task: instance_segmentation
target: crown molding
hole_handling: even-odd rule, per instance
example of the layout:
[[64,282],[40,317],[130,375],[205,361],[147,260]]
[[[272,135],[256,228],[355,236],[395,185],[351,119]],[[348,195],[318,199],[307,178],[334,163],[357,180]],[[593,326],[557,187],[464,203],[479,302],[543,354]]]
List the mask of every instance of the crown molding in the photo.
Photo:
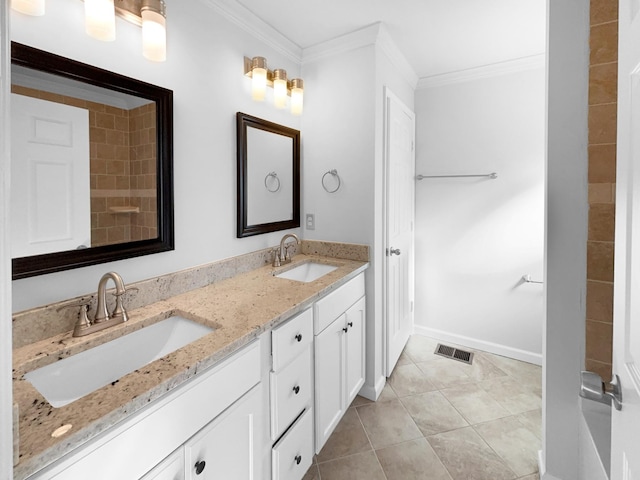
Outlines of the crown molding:
[[303,49],[303,64],[314,62],[329,57],[367,46],[375,45],[387,56],[392,63],[411,86],[414,90],[418,82],[418,76],[397,46],[389,34],[387,29],[383,23],[379,22],[373,24],[314,46]]
[[283,55],[290,60],[300,65],[370,45],[376,45],[389,59],[411,86],[415,88],[418,82],[417,75],[395,43],[392,39],[383,23],[379,22],[308,48],[303,49],[283,35],[245,7],[235,0],[201,0],[228,20]]
[[299,65],[302,63],[302,48],[290,40],[245,7],[235,0],[201,0],[211,7],[232,23],[238,26],[250,34],[288,59]]
[[310,47],[303,49],[302,63],[309,63],[359,48],[375,44],[380,30],[381,23],[376,23]]
[[539,54],[507,61],[453,72],[427,77],[420,78],[417,84],[417,89],[424,89],[459,83],[487,78],[541,68],[545,67],[546,57],[545,53]]
[[391,37],[385,25],[381,23],[377,39],[377,44],[381,51],[386,55],[397,70],[409,84],[414,91],[418,85],[419,78],[415,71],[409,63],[404,55],[397,46]]

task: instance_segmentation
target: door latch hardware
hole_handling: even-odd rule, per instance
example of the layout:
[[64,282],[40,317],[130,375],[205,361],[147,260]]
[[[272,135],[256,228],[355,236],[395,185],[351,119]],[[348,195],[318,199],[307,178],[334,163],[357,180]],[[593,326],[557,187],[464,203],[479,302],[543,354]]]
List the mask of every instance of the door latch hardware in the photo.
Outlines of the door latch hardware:
[[619,376],[614,374],[612,381],[608,383],[603,382],[601,376],[596,373],[588,371],[581,371],[581,381],[580,396],[583,398],[596,401],[608,405],[612,403],[617,410],[622,410],[622,395]]

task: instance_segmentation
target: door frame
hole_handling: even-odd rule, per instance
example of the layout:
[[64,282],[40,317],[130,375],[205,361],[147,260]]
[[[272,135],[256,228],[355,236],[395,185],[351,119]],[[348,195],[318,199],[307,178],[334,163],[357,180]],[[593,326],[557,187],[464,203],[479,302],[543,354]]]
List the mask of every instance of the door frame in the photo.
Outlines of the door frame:
[[8,106],[10,86],[10,66],[8,2],[1,2],[0,7],[0,340],[0,408],[0,478],[12,479],[13,469],[13,434],[12,369],[11,275],[10,237],[9,232],[10,160],[8,135],[9,131],[9,110]]
[[561,2],[547,0],[547,93],[545,227],[545,314],[543,337],[543,420],[542,451],[539,457],[540,476],[542,480],[578,478],[580,426],[581,412],[579,399],[580,373],[584,365],[585,326],[586,310],[586,258],[588,207],[588,163],[587,156],[588,134],[588,90],[590,18],[589,3],[582,0],[568,0]]
[[[384,251],[381,272],[382,286],[382,372],[384,377],[388,378],[392,372],[387,372],[388,342],[389,333],[388,324],[388,264],[386,251],[389,247],[388,234],[388,205],[389,201],[388,197],[389,155],[389,146],[388,142],[389,128],[389,119],[388,102],[391,97],[408,110],[413,112],[386,84],[383,88],[384,101],[383,106],[383,135],[382,139],[383,143],[382,198],[382,207],[383,243],[382,247]],[[415,113],[414,116],[413,149],[414,163],[415,165]],[[415,209],[414,207],[413,216],[414,232],[415,230]],[[414,250],[415,248],[415,238],[414,240]]]

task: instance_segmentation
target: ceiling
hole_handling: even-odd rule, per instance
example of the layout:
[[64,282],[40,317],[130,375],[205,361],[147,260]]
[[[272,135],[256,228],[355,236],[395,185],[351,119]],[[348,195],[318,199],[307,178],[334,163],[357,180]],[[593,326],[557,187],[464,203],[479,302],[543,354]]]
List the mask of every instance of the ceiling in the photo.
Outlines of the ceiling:
[[236,0],[243,6],[302,49],[313,46],[378,22],[384,23],[397,46],[401,50],[419,78],[423,78],[540,54],[545,51],[546,33],[546,0],[298,0]]

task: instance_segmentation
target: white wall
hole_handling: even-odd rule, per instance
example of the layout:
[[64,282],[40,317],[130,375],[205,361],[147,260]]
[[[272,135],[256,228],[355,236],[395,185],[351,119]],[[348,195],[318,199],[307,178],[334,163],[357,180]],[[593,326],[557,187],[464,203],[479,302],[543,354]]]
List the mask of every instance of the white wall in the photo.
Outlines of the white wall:
[[[47,3],[47,14],[42,17],[28,17],[11,11],[11,36],[13,40],[171,89],[174,93],[174,135],[175,251],[30,278],[13,282],[13,312],[94,291],[100,276],[108,270],[118,271],[127,283],[275,245],[284,232],[279,232],[236,240],[236,147],[235,112],[240,111],[298,129],[302,120],[269,104],[252,101],[249,90],[249,79],[243,76],[243,56],[265,56],[271,68],[285,68],[292,78],[300,75],[300,66],[230,22],[203,1],[167,0],[168,53],[166,63],[151,63],[141,56],[141,29],[117,18],[117,40],[111,43],[94,40],[84,33],[82,3],[75,0],[59,0]],[[313,83],[307,83],[307,90],[312,97]]]
[[522,275],[529,274],[533,280],[542,281],[543,267],[544,197],[544,110],[545,86],[544,67],[541,60],[537,68],[421,89],[416,92],[417,140],[416,173],[426,175],[469,174],[497,172],[498,179],[424,179],[416,183],[416,331],[437,338],[540,364],[542,360],[543,285],[522,282]]

